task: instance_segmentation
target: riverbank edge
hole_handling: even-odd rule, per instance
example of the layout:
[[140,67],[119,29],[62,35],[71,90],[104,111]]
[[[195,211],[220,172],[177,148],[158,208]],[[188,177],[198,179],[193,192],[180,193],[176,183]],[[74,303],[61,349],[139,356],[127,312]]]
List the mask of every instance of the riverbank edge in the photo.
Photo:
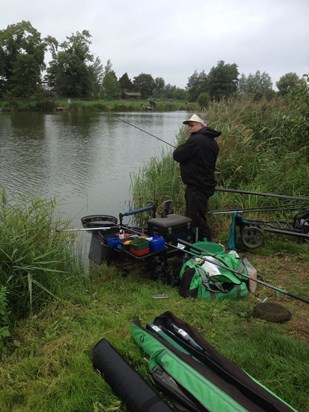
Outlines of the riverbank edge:
[[154,100],[154,103],[150,104],[150,100],[105,100],[101,99],[89,100],[64,98],[54,99],[49,98],[43,99],[38,99],[33,98],[29,99],[4,99],[0,100],[0,111],[5,112],[57,112],[66,111],[121,112],[165,112],[182,111],[195,112],[201,110],[197,103],[178,100],[162,100],[160,99]]

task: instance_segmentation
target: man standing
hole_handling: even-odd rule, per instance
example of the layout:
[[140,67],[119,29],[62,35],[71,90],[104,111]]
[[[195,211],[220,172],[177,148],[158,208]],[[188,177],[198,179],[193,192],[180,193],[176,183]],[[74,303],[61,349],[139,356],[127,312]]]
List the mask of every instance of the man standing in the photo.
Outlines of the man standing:
[[185,191],[186,211],[186,215],[192,219],[193,225],[198,231],[198,239],[203,241],[206,237],[208,241],[212,241],[211,230],[207,222],[206,213],[209,198],[214,194],[216,183],[214,173],[219,147],[217,143],[214,139],[222,134],[207,126],[207,123],[203,120],[197,114],[193,114],[190,119],[182,123],[188,125],[190,135],[186,142],[175,149],[173,153],[174,160],[180,163],[180,171],[182,180],[186,187]]

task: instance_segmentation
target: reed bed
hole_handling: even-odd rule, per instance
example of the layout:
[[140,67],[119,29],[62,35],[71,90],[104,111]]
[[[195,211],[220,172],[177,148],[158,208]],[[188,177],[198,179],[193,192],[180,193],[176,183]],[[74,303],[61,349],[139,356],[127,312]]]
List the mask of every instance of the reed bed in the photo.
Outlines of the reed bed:
[[[221,187],[251,191],[299,196],[307,196],[309,192],[309,122],[304,122],[305,102],[290,98],[277,98],[270,100],[263,100],[256,102],[248,98],[237,98],[219,102],[212,102],[205,114],[212,128],[222,131],[222,135],[217,139],[220,149],[216,173],[217,187]],[[150,161],[139,173],[132,177],[131,188],[134,208],[142,207],[150,201],[155,199],[159,205],[167,197],[173,199],[175,212],[184,213],[184,190],[179,173],[179,166],[172,158],[172,150],[161,153],[161,157]],[[238,194],[217,192],[210,200],[210,209],[234,207],[256,207],[276,205],[282,204],[277,199],[251,195],[245,196]],[[186,137],[187,131],[184,126],[178,134],[176,145],[182,143]]]
[[26,316],[42,307],[52,298],[60,298],[69,295],[71,290],[76,286],[81,284],[81,269],[74,253],[75,237],[64,230],[69,224],[55,215],[55,200],[27,199],[20,198],[13,200],[9,200],[3,191],[0,202],[0,284],[6,289],[7,307],[12,321]]

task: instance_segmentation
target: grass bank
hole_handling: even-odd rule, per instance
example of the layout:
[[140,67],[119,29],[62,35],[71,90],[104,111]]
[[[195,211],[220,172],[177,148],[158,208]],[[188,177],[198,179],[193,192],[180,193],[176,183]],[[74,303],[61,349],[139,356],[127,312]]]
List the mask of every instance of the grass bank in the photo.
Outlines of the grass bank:
[[184,101],[171,99],[156,99],[155,103],[155,107],[151,106],[149,100],[123,100],[125,99],[112,100],[94,99],[96,100],[84,99],[52,98],[39,98],[33,97],[29,99],[22,99],[0,100],[0,109],[7,112],[20,111],[39,111],[43,112],[60,111],[92,111],[115,112],[149,112],[154,111],[161,112],[180,111],[180,110],[193,112],[199,110],[199,105],[196,103],[192,103]]
[[[75,296],[74,301],[55,301],[36,314],[16,323],[12,331],[12,336],[1,356],[0,381],[0,411],[90,411],[101,412],[126,410],[103,379],[92,368],[92,349],[100,339],[105,338],[111,342],[128,362],[148,381],[147,366],[143,355],[129,336],[129,322],[138,315],[144,325],[158,315],[168,310],[195,326],[216,349],[229,358],[297,409],[304,412],[309,410],[307,391],[309,383],[308,310],[305,304],[258,285],[256,296],[252,295],[239,301],[216,301],[208,302],[181,298],[176,288],[147,279],[141,273],[133,272],[124,278],[116,268],[103,266],[93,270],[86,289]],[[273,243],[271,248],[248,257],[265,276],[268,281],[297,293],[308,296],[309,286],[306,274],[308,266],[308,247],[304,245],[293,253],[286,251],[286,242]],[[292,312],[292,319],[288,323],[279,324],[266,322],[253,316],[253,306],[267,297],[273,302],[279,302]],[[163,293],[168,294],[168,299],[157,300],[153,297]]]
[[[1,229],[1,285],[7,288],[8,305],[0,304],[0,331],[4,344],[1,348],[0,385],[0,411],[45,412],[91,411],[95,412],[124,411],[124,407],[107,384],[92,368],[92,349],[100,339],[106,338],[139,373],[150,383],[144,356],[133,342],[129,332],[130,321],[138,315],[144,325],[168,309],[196,327],[215,348],[301,412],[309,409],[307,393],[309,374],[307,366],[309,360],[308,309],[305,304],[273,290],[258,285],[256,294],[238,301],[202,301],[181,298],[176,288],[151,280],[137,270],[133,271],[126,277],[115,267],[109,266],[91,267],[87,278],[81,273],[78,261],[74,261],[71,246],[72,235],[64,231],[68,224],[53,217],[53,203],[36,200],[24,203],[12,203],[3,195],[0,215]],[[288,238],[274,238],[263,247],[246,255],[263,275],[265,281],[300,296],[309,296],[308,268],[309,258],[309,244],[298,244]],[[266,297],[269,301],[281,303],[292,312],[292,320],[283,324],[269,323],[253,316],[253,307]],[[165,293],[168,297],[162,300],[154,299],[156,295]],[[10,337],[2,331],[8,325]],[[6,308],[8,317],[3,316]]]

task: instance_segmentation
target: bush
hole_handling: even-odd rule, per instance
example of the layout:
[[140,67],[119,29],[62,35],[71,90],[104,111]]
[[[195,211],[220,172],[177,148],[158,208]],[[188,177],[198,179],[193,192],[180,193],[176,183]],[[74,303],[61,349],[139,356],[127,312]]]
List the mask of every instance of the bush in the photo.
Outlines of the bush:
[[81,271],[74,253],[74,246],[75,238],[71,233],[61,230],[69,225],[54,216],[55,202],[36,199],[28,201],[18,198],[18,202],[9,204],[6,195],[2,192],[0,207],[0,284],[7,288],[8,306],[12,320],[26,316],[33,311],[41,307],[50,299],[69,295],[69,290],[80,284],[81,278]]
[[209,93],[203,92],[198,97],[197,101],[201,109],[202,110],[206,110],[208,107],[210,102],[210,98],[208,94]]

